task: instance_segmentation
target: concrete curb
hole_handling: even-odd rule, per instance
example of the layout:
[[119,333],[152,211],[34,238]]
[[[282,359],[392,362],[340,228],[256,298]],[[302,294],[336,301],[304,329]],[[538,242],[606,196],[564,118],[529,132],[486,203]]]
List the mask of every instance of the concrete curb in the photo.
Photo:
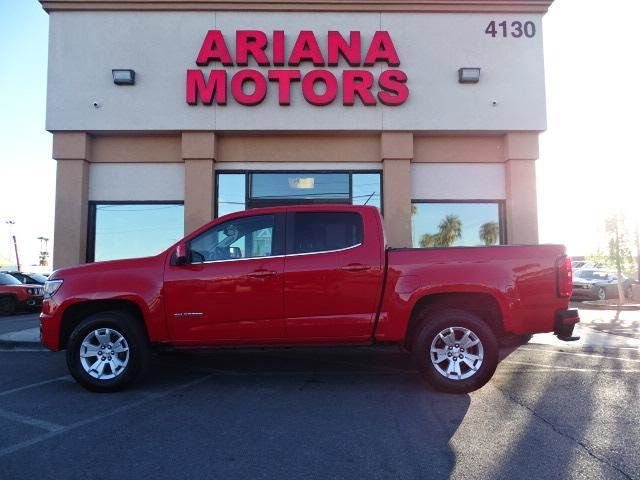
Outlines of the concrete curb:
[[640,310],[640,304],[632,304],[620,305],[600,303],[600,301],[585,301],[580,304],[580,308],[584,308],[598,310],[605,310],[628,311],[635,311]]
[[40,349],[45,350],[40,341],[39,328],[30,328],[32,329],[27,329],[0,335],[0,349],[5,350],[15,349],[19,348]]

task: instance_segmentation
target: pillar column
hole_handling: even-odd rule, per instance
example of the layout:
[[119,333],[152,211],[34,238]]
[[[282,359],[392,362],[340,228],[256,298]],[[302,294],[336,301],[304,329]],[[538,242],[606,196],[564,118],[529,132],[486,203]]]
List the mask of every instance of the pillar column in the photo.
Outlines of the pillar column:
[[184,222],[184,231],[185,235],[213,219],[214,215],[215,179],[216,138],[214,132],[182,132],[182,156],[185,166]]
[[57,160],[53,258],[53,265],[54,269],[86,262],[86,247],[87,233],[89,168],[88,161],[90,146],[90,136],[83,132],[62,132],[53,134],[53,158]]
[[413,157],[413,133],[385,132],[381,134],[381,157],[383,164],[383,177],[384,217],[385,231],[389,247],[410,247],[412,243],[411,220],[411,161]]
[[538,133],[510,133],[505,136],[505,151],[506,209],[507,239],[509,244],[538,244],[538,225],[535,162],[539,155],[538,142]]

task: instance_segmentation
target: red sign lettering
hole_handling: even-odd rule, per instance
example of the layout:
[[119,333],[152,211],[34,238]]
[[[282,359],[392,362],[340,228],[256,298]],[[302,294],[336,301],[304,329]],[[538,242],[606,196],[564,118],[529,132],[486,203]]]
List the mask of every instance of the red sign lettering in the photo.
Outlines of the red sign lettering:
[[[384,70],[379,74],[361,67],[372,67],[381,63],[391,67],[399,67],[400,60],[391,36],[385,31],[375,31],[367,46],[360,31],[351,31],[347,36],[337,31],[327,31],[326,42],[320,42],[313,31],[299,31],[292,44],[291,51],[287,51],[286,33],[278,29],[270,34],[258,30],[239,30],[235,32],[235,51],[231,52],[221,30],[209,30],[206,35],[196,58],[196,64],[202,68],[217,63],[224,67],[248,67],[252,61],[260,67],[297,67],[305,63],[318,67],[328,66],[334,69],[314,69],[304,74],[297,68],[271,68],[265,71],[247,68],[236,71],[231,77],[229,83],[226,69],[213,68],[207,74],[202,70],[188,69],[186,79],[186,100],[189,105],[204,104],[226,105],[228,94],[239,104],[251,106],[259,104],[266,98],[270,84],[277,84],[278,103],[283,106],[291,105],[293,84],[299,82],[303,98],[312,105],[321,106],[331,104],[342,90],[342,105],[352,106],[358,103],[367,106],[375,106],[379,103],[388,106],[397,106],[406,102],[409,96],[408,80],[405,72],[394,68]],[[345,68],[339,71],[341,61],[354,68]]]

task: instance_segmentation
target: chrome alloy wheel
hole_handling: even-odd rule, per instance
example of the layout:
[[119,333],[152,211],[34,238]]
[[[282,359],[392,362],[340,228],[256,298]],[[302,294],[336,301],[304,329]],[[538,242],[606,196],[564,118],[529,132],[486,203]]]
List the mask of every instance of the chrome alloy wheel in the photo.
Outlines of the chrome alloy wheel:
[[129,361],[130,356],[128,343],[122,334],[116,330],[109,328],[99,328],[89,333],[82,342],[80,348],[80,356],[81,364],[86,373],[94,378],[104,380],[112,379],[120,375],[125,369]]
[[455,380],[463,380],[472,377],[479,369],[482,364],[484,356],[484,349],[479,337],[472,331],[464,327],[450,327],[443,330],[435,336],[431,344],[429,355],[432,363],[438,373],[448,379]]

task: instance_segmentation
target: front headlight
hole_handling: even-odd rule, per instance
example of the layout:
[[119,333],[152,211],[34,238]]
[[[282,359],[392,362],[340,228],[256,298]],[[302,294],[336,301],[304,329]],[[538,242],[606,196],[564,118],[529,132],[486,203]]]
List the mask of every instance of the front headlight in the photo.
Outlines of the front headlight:
[[35,289],[31,288],[28,288],[27,291],[28,294],[31,295],[35,295]]
[[63,284],[63,280],[61,279],[59,280],[47,280],[44,285],[44,296],[45,298],[49,298],[53,296],[61,286]]

